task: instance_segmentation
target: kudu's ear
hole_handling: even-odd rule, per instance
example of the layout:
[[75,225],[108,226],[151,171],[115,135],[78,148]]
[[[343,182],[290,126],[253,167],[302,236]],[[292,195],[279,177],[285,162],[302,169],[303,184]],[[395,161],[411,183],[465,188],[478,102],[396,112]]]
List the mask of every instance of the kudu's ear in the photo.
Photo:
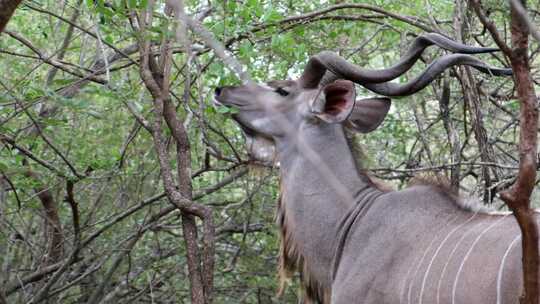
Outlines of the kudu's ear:
[[324,121],[331,123],[339,123],[345,121],[352,111],[355,103],[355,90],[354,83],[348,80],[342,80],[340,79],[323,87],[311,104],[311,112]]
[[375,97],[362,99],[356,101],[350,115],[349,115],[346,126],[361,133],[367,133],[375,130],[382,122],[388,113],[391,103],[391,99],[384,97]]

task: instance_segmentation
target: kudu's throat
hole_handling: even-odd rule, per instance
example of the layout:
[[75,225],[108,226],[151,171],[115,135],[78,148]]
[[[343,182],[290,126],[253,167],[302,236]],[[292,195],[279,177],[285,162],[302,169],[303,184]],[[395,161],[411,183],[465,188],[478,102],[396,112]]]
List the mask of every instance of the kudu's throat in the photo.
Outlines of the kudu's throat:
[[[329,303],[332,278],[331,270],[334,266],[339,237],[340,229],[353,211],[358,202],[365,203],[362,197],[376,189],[368,178],[357,167],[357,163],[350,148],[342,126],[330,124],[312,129],[305,125],[300,131],[303,140],[299,142],[278,142],[278,157],[280,162],[281,184],[276,220],[281,230],[281,241],[279,271],[282,289],[285,281],[297,270],[301,275],[301,283],[307,298],[315,303]],[[338,183],[340,187],[334,187]]]

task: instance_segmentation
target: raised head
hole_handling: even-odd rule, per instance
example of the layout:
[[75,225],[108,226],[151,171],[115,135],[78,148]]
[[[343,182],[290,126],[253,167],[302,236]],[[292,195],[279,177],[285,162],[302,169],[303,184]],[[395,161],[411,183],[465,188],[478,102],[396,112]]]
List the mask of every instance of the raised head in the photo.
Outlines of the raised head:
[[[410,49],[400,61],[390,68],[378,70],[371,70],[358,67],[332,52],[322,52],[310,58],[301,77],[295,80],[271,81],[264,84],[249,83],[239,86],[220,87],[215,89],[215,99],[219,104],[237,108],[239,112],[233,116],[240,125],[251,142],[266,144],[289,140],[298,136],[299,132],[307,127],[324,129],[326,124],[338,124],[364,133],[372,131],[381,123],[389,109],[390,99],[386,97],[379,97],[355,100],[355,83],[360,85],[377,94],[390,97],[400,97],[410,95],[422,89],[432,82],[442,72],[453,65],[469,65],[482,72],[494,75],[512,75],[511,70],[495,68],[489,66],[469,54],[492,52],[498,50],[491,48],[480,48],[463,45],[437,34],[426,34],[415,39]],[[390,82],[410,69],[418,59],[425,48],[434,44],[447,50],[460,53],[442,56],[434,61],[417,77],[404,85]],[[257,157],[257,152],[252,149],[252,153]],[[255,145],[258,149],[264,145]]]

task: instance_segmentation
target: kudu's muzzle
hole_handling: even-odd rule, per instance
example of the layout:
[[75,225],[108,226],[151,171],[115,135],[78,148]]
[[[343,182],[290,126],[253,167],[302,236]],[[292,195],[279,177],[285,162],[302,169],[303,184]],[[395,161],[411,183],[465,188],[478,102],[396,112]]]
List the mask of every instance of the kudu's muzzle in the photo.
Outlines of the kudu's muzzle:
[[244,86],[225,86],[221,87],[216,87],[214,90],[214,105],[220,106],[235,107],[244,107],[250,104],[251,98],[248,96],[254,96],[256,92],[253,92],[253,88],[251,88]]
[[214,93],[213,102],[214,106],[224,106],[228,105],[224,103],[219,99],[222,99],[222,95],[221,95],[224,90],[224,87],[217,87],[214,89]]

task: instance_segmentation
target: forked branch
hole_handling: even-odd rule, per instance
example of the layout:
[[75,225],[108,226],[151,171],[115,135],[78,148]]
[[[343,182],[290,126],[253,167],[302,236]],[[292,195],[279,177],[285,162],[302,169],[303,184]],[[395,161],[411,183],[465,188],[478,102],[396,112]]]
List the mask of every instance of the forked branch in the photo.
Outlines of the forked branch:
[[[190,144],[186,129],[176,114],[169,90],[169,81],[172,62],[172,40],[164,38],[161,47],[161,53],[156,61],[150,50],[150,43],[148,39],[141,38],[139,43],[140,65],[140,75],[153,100],[154,110],[154,120],[151,131],[160,167],[162,179],[166,195],[170,203],[182,212],[183,237],[185,242],[192,303],[203,304],[210,303],[213,283],[214,229],[211,210],[206,206],[197,204],[192,201],[191,167]],[[166,142],[163,136],[165,128],[163,120],[171,133],[176,146],[176,155],[178,182],[174,180]],[[152,23],[153,1],[149,1],[148,10],[143,10],[138,23],[142,34]],[[165,11],[169,12],[174,11],[177,19],[184,24],[180,16],[183,11],[183,4],[182,0],[168,2]],[[199,249],[195,217],[199,217],[204,224],[202,255]]]

